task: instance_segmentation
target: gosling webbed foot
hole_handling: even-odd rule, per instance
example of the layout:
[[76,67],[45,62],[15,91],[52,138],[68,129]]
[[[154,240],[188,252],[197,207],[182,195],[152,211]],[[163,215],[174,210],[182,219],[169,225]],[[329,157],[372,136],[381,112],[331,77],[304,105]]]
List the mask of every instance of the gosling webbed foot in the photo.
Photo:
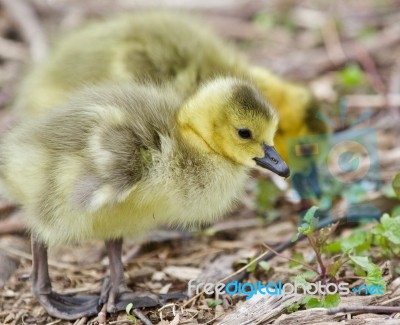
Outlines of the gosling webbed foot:
[[111,313],[115,313],[116,312],[125,310],[128,304],[132,303],[134,309],[135,308],[155,307],[161,305],[160,299],[155,295],[151,293],[147,292],[143,293],[133,292],[124,292],[117,297],[116,301],[112,304],[107,306],[107,311]]
[[100,309],[98,304],[99,298],[98,296],[90,296],[65,294],[65,295],[58,294],[54,292],[52,292],[45,294],[35,294],[35,295],[44,309],[51,315],[55,317],[67,320],[74,320],[83,317],[89,317],[97,315]]
[[134,308],[151,307],[157,306],[161,304],[160,299],[155,295],[151,293],[134,293],[125,285],[123,267],[121,256],[122,250],[122,239],[117,239],[113,240],[109,240],[105,243],[109,258],[110,270],[110,277],[105,279],[100,297],[100,302],[105,302],[107,312],[112,313],[119,311],[124,310],[129,303],[132,303]]
[[128,304],[132,303],[133,308],[141,308],[161,306],[165,304],[168,300],[173,299],[181,299],[187,297],[181,293],[167,294],[158,296],[152,293],[148,292],[139,292],[125,291],[125,292],[118,294],[114,301],[113,299],[108,301],[107,308],[108,313],[114,313],[120,311],[124,311]]
[[177,300],[189,298],[185,292],[174,292],[172,293],[164,294],[160,294],[159,296],[161,304],[162,305],[163,305],[167,304],[169,300]]
[[106,277],[100,296],[99,305],[106,304],[107,308],[106,307],[107,312],[111,313],[115,313],[119,311],[124,311],[128,304],[132,303],[134,308],[154,307],[162,304],[162,300],[156,295],[149,292],[134,292],[129,289],[124,285],[121,285],[114,289]]
[[[110,270],[110,276],[105,279],[99,301],[101,303],[105,303],[107,312],[112,313],[119,311],[125,310],[128,304],[132,303],[134,308],[153,307],[162,305],[169,299],[177,299],[175,294],[162,295],[158,296],[149,292],[132,292],[126,285],[124,278],[123,266],[121,258],[122,246],[122,239],[106,240],[106,246],[109,258]],[[179,294],[179,298],[183,296]]]

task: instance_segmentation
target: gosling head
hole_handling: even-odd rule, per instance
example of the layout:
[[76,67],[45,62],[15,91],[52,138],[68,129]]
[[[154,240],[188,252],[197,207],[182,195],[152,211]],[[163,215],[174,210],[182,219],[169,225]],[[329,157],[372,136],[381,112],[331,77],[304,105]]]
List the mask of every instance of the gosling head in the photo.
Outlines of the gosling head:
[[278,118],[274,109],[265,100],[256,88],[249,82],[233,78],[220,78],[209,82],[199,89],[197,93],[187,101],[178,114],[178,129],[191,142],[198,146],[222,156],[236,163],[253,168],[257,166],[268,169],[281,176],[287,177],[291,174],[287,165],[273,147],[273,140],[278,124]]

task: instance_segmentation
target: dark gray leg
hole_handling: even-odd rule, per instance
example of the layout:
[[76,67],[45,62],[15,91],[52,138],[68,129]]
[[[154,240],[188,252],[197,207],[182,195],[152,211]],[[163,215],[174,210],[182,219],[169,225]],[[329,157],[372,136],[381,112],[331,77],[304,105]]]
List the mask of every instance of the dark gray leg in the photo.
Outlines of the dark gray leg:
[[132,303],[134,308],[147,307],[153,307],[161,304],[159,297],[153,294],[147,292],[145,293],[134,293],[127,287],[124,278],[124,270],[122,262],[122,239],[105,241],[105,244],[109,259],[110,276],[109,287],[105,286],[101,296],[104,297],[104,292],[108,291],[107,308],[108,312],[112,313],[126,309],[127,304]]
[[48,271],[47,250],[46,246],[32,237],[32,290],[34,294],[46,311],[51,315],[62,319],[71,320],[77,319],[86,316],[93,316],[98,314],[98,296],[85,296],[63,295],[58,294],[52,291],[51,282]]

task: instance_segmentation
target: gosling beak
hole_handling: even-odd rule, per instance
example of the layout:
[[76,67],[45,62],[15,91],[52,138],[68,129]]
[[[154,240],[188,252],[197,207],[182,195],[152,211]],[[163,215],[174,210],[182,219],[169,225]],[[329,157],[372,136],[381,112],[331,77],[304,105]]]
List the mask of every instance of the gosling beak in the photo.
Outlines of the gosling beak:
[[273,146],[270,146],[264,145],[264,150],[265,156],[262,158],[253,158],[256,162],[256,164],[273,172],[280,176],[285,177],[285,178],[289,176],[290,176],[290,171],[288,166],[287,165],[279,155]]

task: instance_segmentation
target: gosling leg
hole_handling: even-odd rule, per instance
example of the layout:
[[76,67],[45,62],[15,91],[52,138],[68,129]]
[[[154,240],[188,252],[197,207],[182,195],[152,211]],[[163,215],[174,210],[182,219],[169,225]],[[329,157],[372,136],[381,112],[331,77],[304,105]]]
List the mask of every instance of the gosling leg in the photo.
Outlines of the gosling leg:
[[124,270],[122,260],[122,239],[112,240],[106,241],[105,244],[109,259],[109,263],[110,273],[109,282],[106,281],[102,291],[100,304],[102,302],[107,303],[107,310],[109,313],[113,313],[124,310],[129,303],[132,303],[134,308],[149,307],[153,307],[162,304],[162,299],[155,295],[149,292],[143,293],[133,293],[127,286],[124,279]]
[[32,238],[32,276],[32,291],[43,307],[49,314],[55,317],[67,320],[74,320],[82,317],[98,315],[98,296],[77,296],[68,294],[64,295],[59,294],[52,291],[51,281],[49,276],[48,267],[47,247],[42,243],[33,237]]

